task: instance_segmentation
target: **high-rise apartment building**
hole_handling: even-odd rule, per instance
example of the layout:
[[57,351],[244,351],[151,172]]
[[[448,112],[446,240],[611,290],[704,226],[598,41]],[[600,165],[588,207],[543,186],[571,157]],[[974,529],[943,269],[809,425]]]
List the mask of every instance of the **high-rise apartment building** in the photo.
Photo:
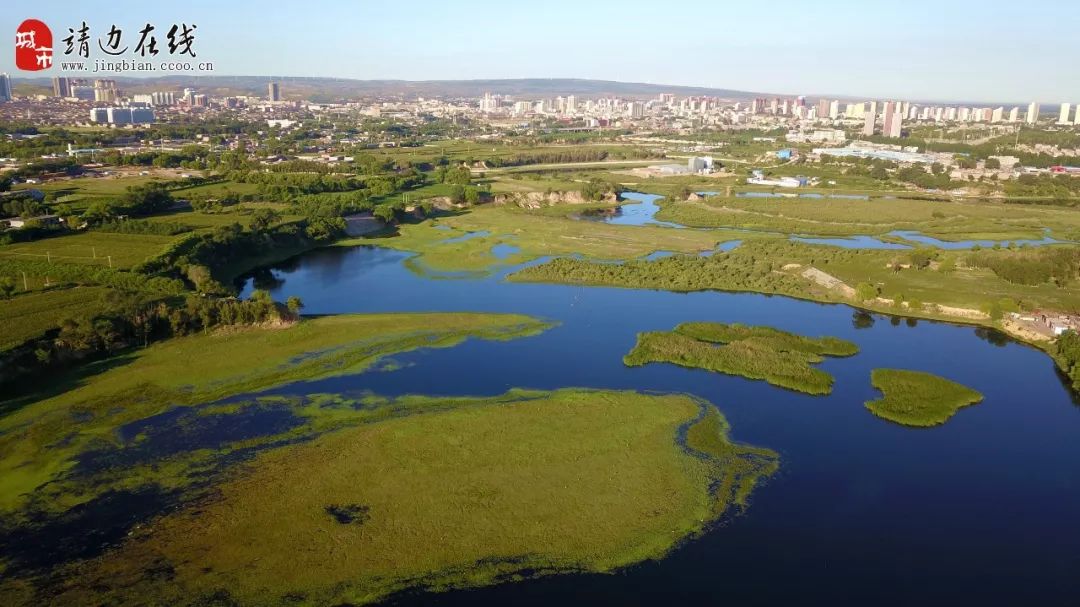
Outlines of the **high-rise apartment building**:
[[819,119],[823,119],[829,115],[830,102],[826,99],[819,99],[816,106],[816,117]]
[[119,95],[115,80],[107,79],[99,79],[94,81],[94,102],[101,102],[112,103],[116,101]]
[[281,92],[280,83],[276,82],[270,82],[268,85],[268,100],[272,102],[276,102],[281,101]]
[[1036,124],[1038,120],[1039,114],[1039,103],[1034,101],[1029,104],[1025,120],[1026,120],[1027,124]]
[[71,79],[66,77],[52,77],[53,91],[53,97],[65,98],[71,96]]
[[894,102],[885,102],[883,130],[882,134],[887,137],[897,138],[901,136],[903,118],[902,105]]
[[866,111],[865,114],[864,124],[862,132],[864,136],[871,136],[875,134],[876,113],[872,111]]
[[1060,109],[1058,124],[1065,125],[1070,124],[1071,104],[1066,102],[1061,104]]
[[1008,122],[1015,123],[1019,121],[1019,112],[1020,108],[1018,107],[1013,107],[1010,111],[1009,115]]
[[12,101],[12,97],[10,77],[5,72],[0,75],[0,102]]

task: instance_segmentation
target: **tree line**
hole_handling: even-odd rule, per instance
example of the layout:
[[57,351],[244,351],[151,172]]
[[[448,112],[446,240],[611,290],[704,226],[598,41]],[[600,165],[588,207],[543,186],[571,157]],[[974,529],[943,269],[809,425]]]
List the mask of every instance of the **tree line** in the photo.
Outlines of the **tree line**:
[[66,370],[78,364],[109,357],[127,349],[146,346],[160,340],[205,332],[224,326],[252,326],[270,323],[295,322],[304,304],[294,296],[283,305],[273,301],[268,292],[257,289],[248,300],[209,298],[191,294],[179,301],[146,296],[142,293],[112,289],[104,295],[104,310],[95,315],[83,314],[62,319],[58,327],[42,337],[0,354],[0,386],[8,385],[18,379]]

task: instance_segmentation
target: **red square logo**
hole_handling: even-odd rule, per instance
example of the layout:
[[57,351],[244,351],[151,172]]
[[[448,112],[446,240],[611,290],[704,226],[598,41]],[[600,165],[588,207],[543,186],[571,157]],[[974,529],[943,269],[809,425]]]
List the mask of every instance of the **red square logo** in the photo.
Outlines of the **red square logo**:
[[36,19],[27,19],[20,24],[16,32],[15,51],[15,63],[19,69],[27,71],[38,71],[52,67],[53,47],[52,32],[46,24]]

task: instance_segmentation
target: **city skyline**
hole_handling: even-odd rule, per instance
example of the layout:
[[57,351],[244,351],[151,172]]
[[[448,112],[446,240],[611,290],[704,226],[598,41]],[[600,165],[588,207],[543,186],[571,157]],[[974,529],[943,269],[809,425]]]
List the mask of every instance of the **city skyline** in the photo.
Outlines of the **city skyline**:
[[[115,12],[101,18],[50,4],[3,18],[4,27],[13,32],[23,18],[39,18],[53,27],[58,62],[63,60],[61,39],[68,28],[87,20],[93,42],[115,23],[130,40],[147,21],[163,32],[173,23],[199,24],[194,47],[198,58],[215,62],[214,75],[279,77],[314,76],[369,80],[463,80],[529,78],[576,78],[719,88],[768,94],[909,99],[958,102],[1058,102],[1080,98],[1077,82],[1063,77],[1056,59],[1075,55],[1074,31],[1080,19],[1064,2],[1047,2],[1045,13],[974,11],[964,3],[942,7],[921,1],[898,6],[865,6],[826,0],[807,10],[804,4],[782,1],[771,4],[767,13],[748,6],[700,6],[690,15],[633,0],[584,6],[555,1],[539,15],[533,7],[484,1],[461,7],[418,2],[409,19],[387,6],[323,3],[317,8],[285,6],[258,12],[254,5],[188,4],[164,7],[120,1]],[[44,72],[19,72],[8,53],[0,64],[14,79],[61,74],[57,68]],[[650,19],[616,19],[649,10]],[[114,76],[133,77],[150,74],[122,73]]]

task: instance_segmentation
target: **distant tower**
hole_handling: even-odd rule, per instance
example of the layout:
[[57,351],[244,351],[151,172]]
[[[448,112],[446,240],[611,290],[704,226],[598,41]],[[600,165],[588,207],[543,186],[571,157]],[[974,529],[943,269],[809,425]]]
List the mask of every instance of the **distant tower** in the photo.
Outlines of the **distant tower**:
[[0,75],[0,102],[12,101],[12,97],[10,77],[5,72]]
[[1039,103],[1034,101],[1029,104],[1026,116],[1026,122],[1029,124],[1036,124],[1038,120],[1039,114]]
[[888,101],[883,104],[883,123],[882,136],[889,136],[895,112],[895,102]]
[[1070,124],[1071,104],[1069,103],[1062,103],[1060,107],[1060,111],[1058,123],[1064,125]]
[[276,102],[281,101],[281,94],[280,83],[276,82],[270,82],[268,85],[268,100],[272,102]]
[[53,96],[62,98],[71,97],[71,79],[66,77],[52,77],[53,89]]
[[816,117],[819,119],[823,119],[829,115],[830,101],[823,98],[818,100],[816,107]]
[[876,111],[866,111],[864,125],[862,132],[864,136],[874,136],[876,119]]

